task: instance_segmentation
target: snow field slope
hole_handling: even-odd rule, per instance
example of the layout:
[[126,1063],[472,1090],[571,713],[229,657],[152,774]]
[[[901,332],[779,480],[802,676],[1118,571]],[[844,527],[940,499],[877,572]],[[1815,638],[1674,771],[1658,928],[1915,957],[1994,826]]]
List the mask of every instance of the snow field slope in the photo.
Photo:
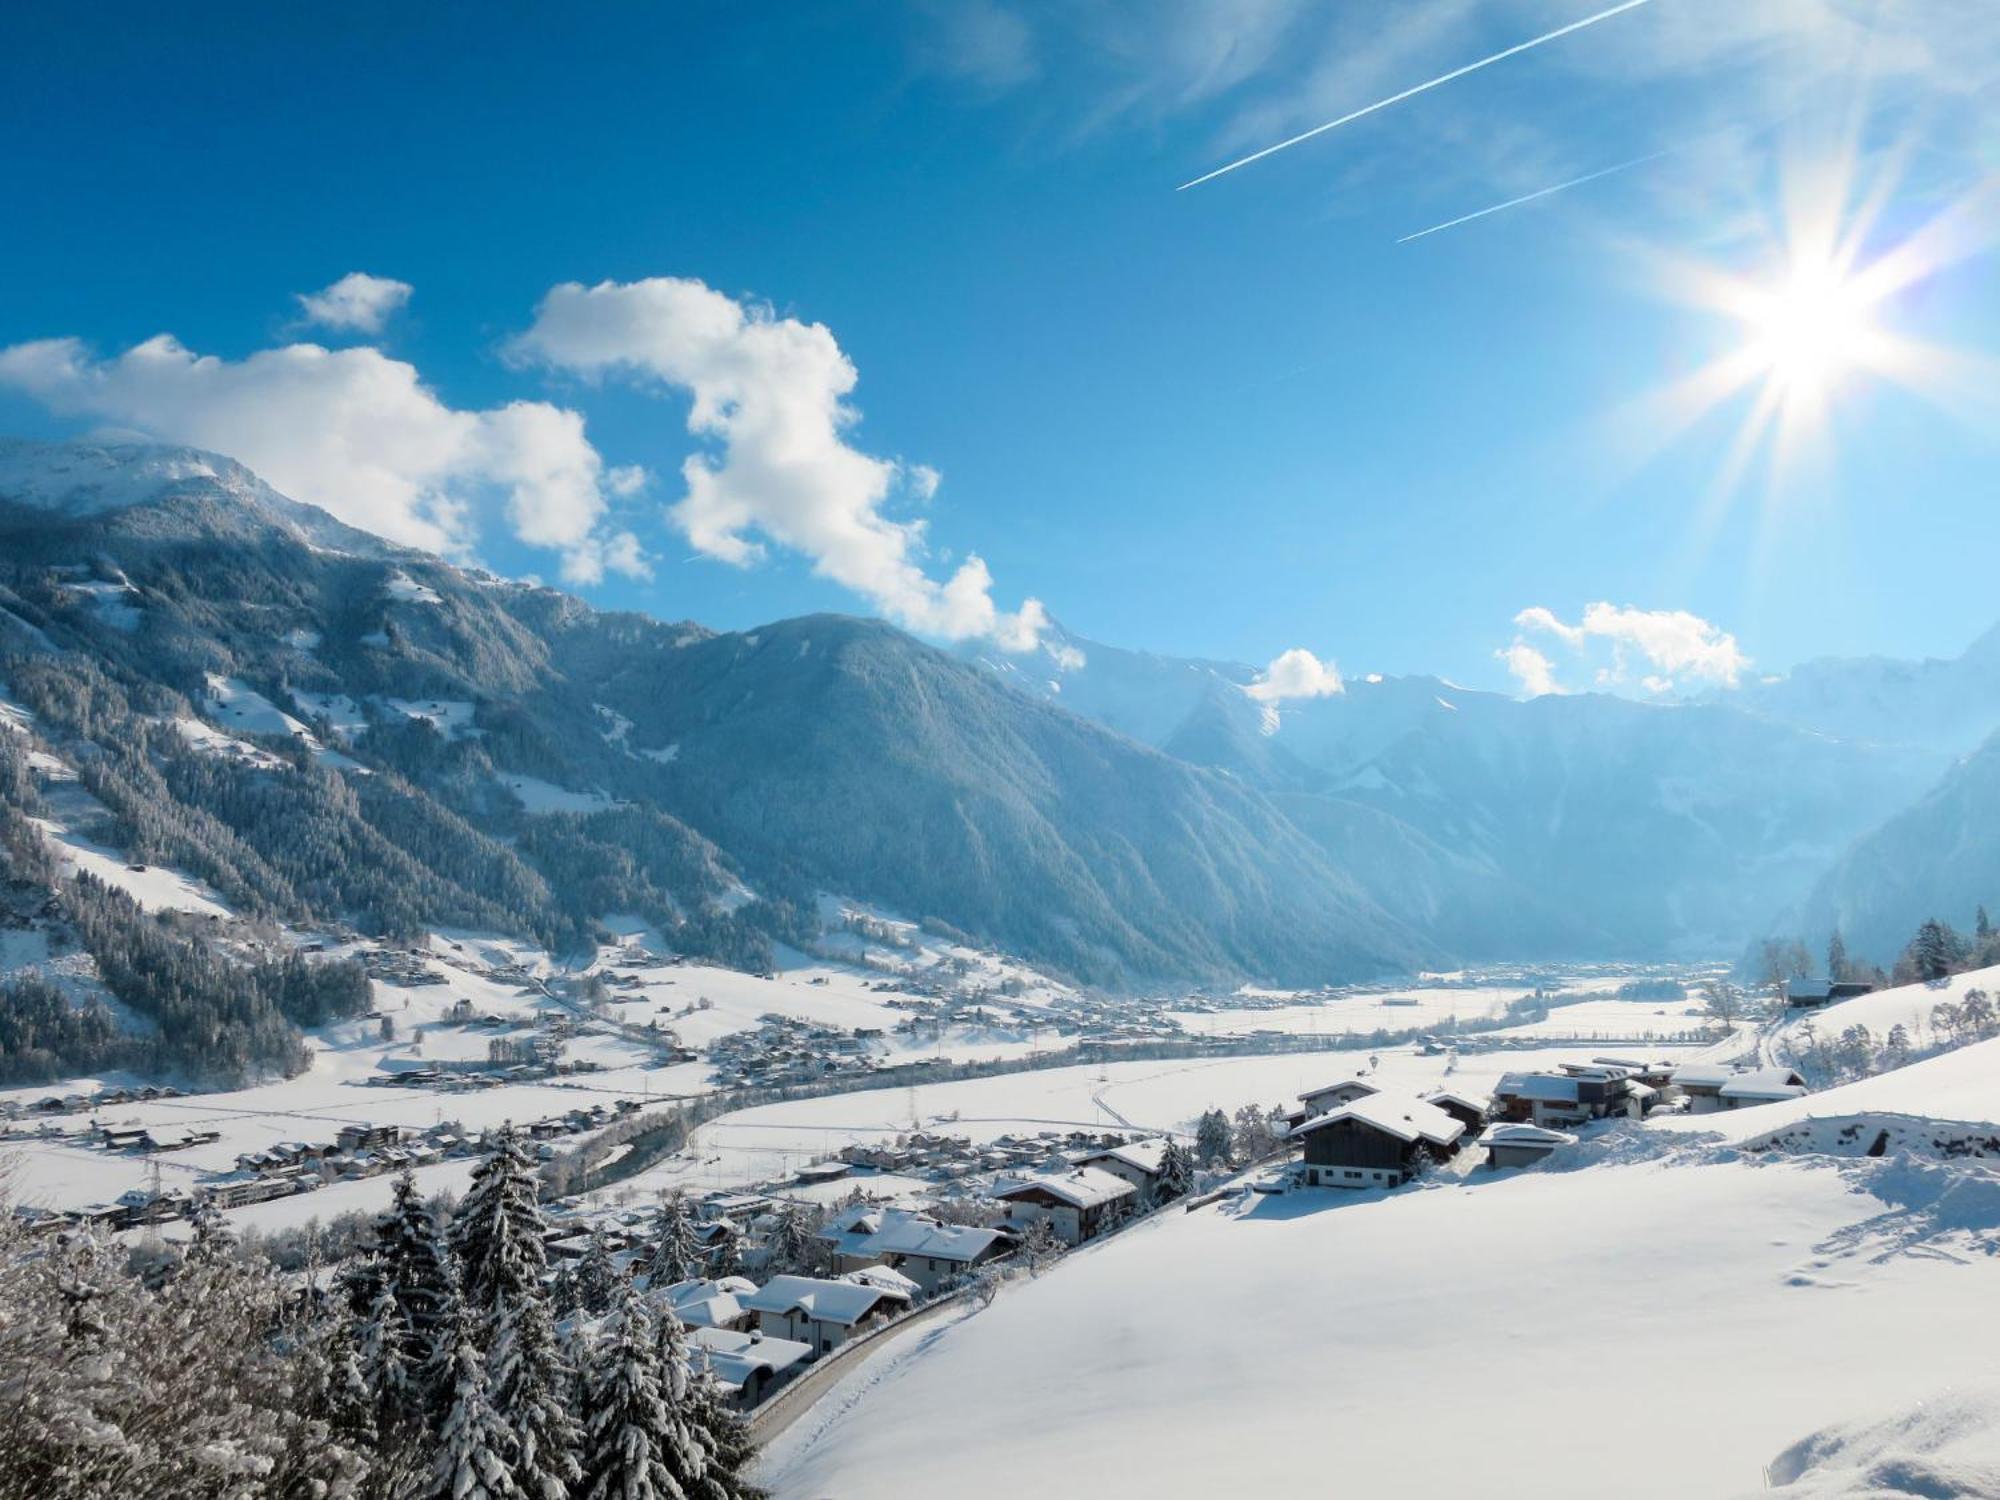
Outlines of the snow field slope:
[[766,1454],[760,1477],[781,1500],[1012,1500],[1029,1475],[1061,1476],[1055,1492],[1159,1500],[1298,1494],[1545,1496],[1561,1475],[1601,1475],[1623,1496],[1715,1496],[1756,1490],[1775,1455],[1831,1421],[1902,1410],[1953,1383],[1991,1378],[1995,1359],[1979,1339],[1911,1337],[1914,1328],[1946,1329],[2000,1292],[2000,1260],[1962,1250],[1995,1228],[1939,1230],[1951,1255],[1880,1254],[1866,1227],[1884,1207],[1866,1188],[1894,1163],[1725,1160],[1693,1153],[1575,1171],[1498,1174],[1386,1196],[1305,1192],[1165,1219],[1018,1287],[899,1363],[838,1419]]

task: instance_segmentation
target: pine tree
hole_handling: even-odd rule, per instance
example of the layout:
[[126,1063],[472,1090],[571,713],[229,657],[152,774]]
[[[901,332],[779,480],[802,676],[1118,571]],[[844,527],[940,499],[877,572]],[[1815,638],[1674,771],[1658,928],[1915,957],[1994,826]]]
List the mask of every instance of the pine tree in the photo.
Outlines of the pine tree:
[[679,1481],[669,1457],[681,1457],[683,1471],[701,1472],[700,1456],[673,1415],[661,1387],[660,1350],[642,1304],[628,1282],[615,1313],[595,1349],[586,1385],[589,1419],[580,1492],[584,1500],[696,1500],[696,1494]]
[[1994,930],[1986,908],[1981,904],[1977,907],[1975,922],[1975,934],[1980,941],[1984,942],[1992,937]]
[[660,1209],[658,1235],[649,1263],[649,1285],[663,1286],[695,1278],[701,1271],[704,1259],[685,1196],[675,1191],[666,1200]]
[[379,1432],[412,1430],[424,1421],[428,1408],[421,1364],[413,1365],[411,1355],[412,1339],[404,1313],[388,1281],[384,1278],[358,1329],[355,1352],[358,1368],[374,1400],[373,1424]]
[[538,1201],[533,1164],[512,1128],[500,1130],[489,1154],[479,1166],[451,1224],[450,1240],[461,1267],[461,1297],[486,1349],[491,1407],[515,1440],[515,1480],[527,1500],[564,1500],[576,1478],[577,1427],[561,1397],[569,1382],[542,1278],[545,1271],[544,1220]]
[[1186,1150],[1178,1141],[1170,1140],[1163,1155],[1156,1194],[1160,1201],[1165,1202],[1187,1196],[1194,1187],[1194,1164]]
[[742,1416],[725,1400],[703,1353],[690,1364],[684,1410],[687,1429],[700,1445],[705,1462],[702,1483],[702,1500],[767,1500],[766,1493],[742,1476],[755,1454]]
[[1220,1109],[1211,1109],[1201,1116],[1197,1127],[1195,1156],[1201,1166],[1208,1167],[1228,1160],[1231,1142],[1229,1121]]
[[720,1226],[714,1244],[709,1253],[709,1265],[714,1276],[718,1278],[742,1274],[741,1235],[733,1224],[723,1220]]
[[624,1279],[612,1261],[608,1245],[600,1228],[592,1233],[586,1252],[579,1264],[576,1275],[576,1301],[581,1310],[592,1315],[601,1315],[611,1310],[617,1300],[619,1283]]
[[779,1221],[773,1236],[771,1254],[767,1269],[772,1274],[810,1274],[818,1267],[817,1246],[812,1225],[802,1207],[795,1203],[787,1203],[780,1212]]
[[1830,937],[1827,954],[1827,971],[1829,979],[1835,981],[1845,981],[1851,977],[1851,968],[1843,935],[1836,929]]
[[450,1305],[454,1298],[456,1275],[436,1217],[419,1197],[413,1174],[406,1169],[395,1179],[391,1209],[376,1222],[375,1272],[388,1288],[402,1314],[406,1339],[402,1351],[428,1411],[441,1418],[453,1394],[449,1370],[454,1330],[450,1326]]
[[515,1441],[488,1398],[486,1370],[473,1339],[469,1320],[460,1320],[452,1350],[453,1400],[439,1435],[439,1446],[427,1494],[431,1500],[527,1500],[514,1477]]

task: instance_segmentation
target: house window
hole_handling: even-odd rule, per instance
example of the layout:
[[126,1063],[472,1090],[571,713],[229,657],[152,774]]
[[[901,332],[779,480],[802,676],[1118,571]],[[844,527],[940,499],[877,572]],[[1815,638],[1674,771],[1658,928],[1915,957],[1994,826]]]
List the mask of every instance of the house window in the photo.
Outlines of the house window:
[[1349,1179],[1359,1179],[1363,1177],[1363,1172],[1356,1170],[1347,1170],[1344,1175]]

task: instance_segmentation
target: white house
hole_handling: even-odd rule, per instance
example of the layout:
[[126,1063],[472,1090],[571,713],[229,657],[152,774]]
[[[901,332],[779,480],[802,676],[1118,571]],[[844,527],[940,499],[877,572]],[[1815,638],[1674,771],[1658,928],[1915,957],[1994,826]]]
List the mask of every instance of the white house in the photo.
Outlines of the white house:
[[1165,1137],[1157,1137],[1090,1152],[1078,1159],[1077,1165],[1099,1169],[1130,1183],[1142,1198],[1149,1201],[1160,1180],[1169,1143]]
[[1792,1069],[1781,1067],[1769,1067],[1739,1073],[1722,1084],[1718,1092],[1721,1109],[1728,1110],[1749,1107],[1801,1097],[1809,1092],[1801,1075]]
[[814,1347],[800,1341],[771,1337],[759,1331],[745,1331],[707,1327],[689,1328],[688,1341],[696,1359],[705,1364],[711,1376],[744,1407],[755,1407],[781,1379],[814,1357]]
[[988,1195],[1004,1205],[1008,1223],[1024,1231],[1039,1220],[1047,1220],[1058,1238],[1072,1246],[1100,1234],[1110,1220],[1136,1206],[1137,1192],[1131,1183],[1097,1167],[1082,1166],[1065,1173],[1039,1173],[1024,1178],[1000,1180]]
[[1294,1126],[1307,1119],[1326,1114],[1346,1104],[1380,1093],[1382,1089],[1362,1077],[1356,1076],[1326,1085],[1300,1095],[1300,1108],[1287,1114],[1287,1124]]
[[859,1282],[786,1275],[777,1277],[752,1294],[738,1298],[743,1306],[756,1314],[759,1329],[765,1336],[796,1340],[808,1344],[816,1355],[831,1351],[861,1333],[909,1308],[912,1299],[905,1293]]
[[965,1274],[1009,1251],[1012,1237],[997,1229],[980,1226],[947,1225],[911,1210],[858,1205],[838,1212],[817,1234],[832,1247],[836,1272],[846,1273],[872,1266],[886,1266],[902,1272],[929,1293],[945,1281]]
[[711,1328],[747,1331],[756,1323],[755,1313],[743,1306],[741,1299],[757,1290],[755,1283],[740,1275],[708,1280],[687,1280],[664,1287],[661,1295],[682,1323],[692,1328]]

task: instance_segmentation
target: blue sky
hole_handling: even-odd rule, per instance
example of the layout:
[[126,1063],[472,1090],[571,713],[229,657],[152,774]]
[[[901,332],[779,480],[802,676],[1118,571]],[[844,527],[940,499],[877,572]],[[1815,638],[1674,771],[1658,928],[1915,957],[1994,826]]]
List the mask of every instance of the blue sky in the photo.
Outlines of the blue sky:
[[[361,523],[575,587],[597,602],[734,627],[821,608],[886,613],[933,636],[1037,637],[1035,602],[1078,634],[1123,645],[1262,663],[1301,647],[1351,673],[1434,671],[1473,685],[1518,686],[1500,652],[1530,645],[1562,686],[1693,689],[1826,653],[1953,654],[2000,617],[1991,581],[2000,423],[1986,361],[2000,345],[1990,190],[2000,166],[2000,20],[1988,5],[1655,0],[1183,193],[1175,185],[1238,156],[1592,12],[1588,2],[1321,6],[1302,0],[1063,6],[935,5],[456,7],[23,8],[0,23],[0,432],[145,431],[230,451]],[[1846,348],[1781,465],[1762,441],[1731,487],[1732,455],[1768,370],[1671,434],[1658,398],[1672,382],[1763,337],[1762,325],[1676,295],[1695,270],[1762,292],[1787,275],[1772,227],[1877,189],[1863,265],[1945,215],[1913,274],[1867,310],[1868,327],[1956,351],[1885,376]],[[355,272],[399,283],[331,327],[297,300]],[[1645,164],[1404,245],[1413,231],[1642,156]],[[704,392],[724,414],[697,434],[688,421]]]

